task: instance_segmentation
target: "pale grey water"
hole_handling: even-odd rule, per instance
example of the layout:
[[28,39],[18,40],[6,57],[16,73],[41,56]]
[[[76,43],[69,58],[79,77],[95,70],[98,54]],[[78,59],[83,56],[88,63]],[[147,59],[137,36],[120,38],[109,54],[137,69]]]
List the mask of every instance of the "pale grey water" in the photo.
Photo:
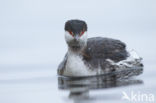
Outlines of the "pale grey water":
[[[81,0],[77,1],[45,0],[7,0],[3,1],[1,0],[0,3],[0,103],[50,103],[54,102],[58,103],[81,102],[98,103],[109,102],[113,103],[130,102],[121,99],[123,90],[128,94],[132,92],[150,93],[154,95],[156,100],[156,85],[155,81],[156,77],[155,73],[156,73],[156,36],[156,0],[128,0],[108,0],[110,1],[102,0]],[[64,23],[66,20],[76,18],[85,20],[88,24],[88,33],[89,37],[99,36],[116,38],[125,42],[128,48],[136,50],[141,57],[143,57],[143,62],[145,66],[143,74],[133,79],[136,80],[141,80],[143,83],[132,85],[122,86],[103,89],[95,89],[89,91],[89,98],[70,98],[69,94],[69,90],[65,90],[59,89],[57,73],[56,73],[58,64],[61,62],[67,49],[64,39]]]
[[[70,95],[70,91],[65,89],[59,89],[58,80],[55,69],[53,66],[47,66],[49,67],[43,66],[16,66],[7,68],[5,67],[1,67],[0,76],[0,102],[3,103],[29,103],[42,103],[44,102],[49,103],[53,102],[62,103],[76,102],[75,103],[81,102],[79,103],[86,102],[91,103],[95,103],[112,102],[110,103],[117,102],[129,102],[126,100],[122,100],[122,91],[124,91],[129,94],[133,91],[137,93],[139,92],[144,93],[151,93],[156,96],[156,90],[155,92],[156,87],[155,78],[155,74],[156,70],[155,69],[155,65],[149,64],[151,65],[149,65],[145,63],[144,73],[136,78],[132,78],[131,81],[126,81],[126,85],[124,81],[123,81],[115,83],[116,85],[108,83],[102,87],[98,86],[95,86],[96,82],[94,82],[89,86],[93,86],[94,89],[89,90],[89,96],[86,97],[88,98],[72,98]],[[83,81],[82,86],[78,87],[80,89],[84,88],[83,83],[87,83],[87,81]],[[104,84],[107,82],[103,82],[100,84]],[[96,79],[99,81],[100,83],[100,79]]]

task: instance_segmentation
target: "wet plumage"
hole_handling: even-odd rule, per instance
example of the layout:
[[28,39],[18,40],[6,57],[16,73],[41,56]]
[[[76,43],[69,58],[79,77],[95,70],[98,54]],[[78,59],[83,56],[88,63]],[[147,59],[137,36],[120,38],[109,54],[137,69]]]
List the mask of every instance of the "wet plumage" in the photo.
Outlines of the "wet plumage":
[[58,67],[58,73],[59,75],[70,76],[74,76],[72,77],[79,76],[83,76],[100,75],[105,73],[109,73],[113,71],[118,71],[123,69],[130,68],[138,66],[143,66],[141,62],[141,58],[137,56],[135,52],[132,53],[127,51],[125,43],[124,43],[119,40],[109,38],[99,37],[87,38],[87,25],[85,21],[79,20],[68,20],[65,24],[65,39],[68,46],[68,50],[63,60]]
[[105,64],[106,62],[107,64],[106,59],[109,59],[115,62],[120,62],[118,61],[125,60],[128,56],[128,54],[126,50],[126,45],[122,42],[121,41],[109,38],[96,37],[92,38],[89,38],[87,41],[87,45],[84,51],[85,56],[84,54],[83,56],[86,63],[91,65],[93,69],[99,66],[101,66],[103,70],[104,68],[105,70]]

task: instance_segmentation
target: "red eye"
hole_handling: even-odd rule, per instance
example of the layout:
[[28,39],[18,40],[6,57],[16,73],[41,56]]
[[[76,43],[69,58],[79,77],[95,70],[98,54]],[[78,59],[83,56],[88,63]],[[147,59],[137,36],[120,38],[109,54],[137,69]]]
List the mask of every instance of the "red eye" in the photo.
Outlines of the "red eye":
[[80,34],[81,37],[84,33],[84,32],[83,30]]
[[72,34],[70,35],[74,36],[73,32],[69,31],[68,30],[69,34]]

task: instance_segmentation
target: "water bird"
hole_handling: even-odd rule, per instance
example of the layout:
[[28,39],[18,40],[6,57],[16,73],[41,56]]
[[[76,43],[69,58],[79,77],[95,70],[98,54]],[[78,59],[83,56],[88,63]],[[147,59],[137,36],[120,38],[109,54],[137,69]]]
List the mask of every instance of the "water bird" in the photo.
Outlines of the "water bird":
[[110,73],[114,71],[119,71],[128,68],[139,67],[143,67],[142,60],[142,58],[138,56],[136,52],[134,50],[130,51],[126,51],[126,44],[119,40],[113,39],[112,38],[98,37],[87,38],[87,25],[85,21],[76,19],[74,20],[68,20],[65,24],[65,40],[68,46],[68,50],[63,60],[59,65],[58,68],[58,73],[59,75],[75,77],[88,76],[100,75],[106,73]]

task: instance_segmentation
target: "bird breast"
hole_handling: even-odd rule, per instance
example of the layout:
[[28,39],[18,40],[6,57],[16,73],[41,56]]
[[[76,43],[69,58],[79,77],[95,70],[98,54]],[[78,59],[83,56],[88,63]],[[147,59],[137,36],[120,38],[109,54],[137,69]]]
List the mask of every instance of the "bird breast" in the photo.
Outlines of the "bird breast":
[[96,72],[92,72],[89,68],[89,67],[86,66],[82,58],[82,56],[76,53],[70,52],[68,52],[67,56],[67,60],[64,73],[65,76],[83,76],[94,75],[95,73]]

